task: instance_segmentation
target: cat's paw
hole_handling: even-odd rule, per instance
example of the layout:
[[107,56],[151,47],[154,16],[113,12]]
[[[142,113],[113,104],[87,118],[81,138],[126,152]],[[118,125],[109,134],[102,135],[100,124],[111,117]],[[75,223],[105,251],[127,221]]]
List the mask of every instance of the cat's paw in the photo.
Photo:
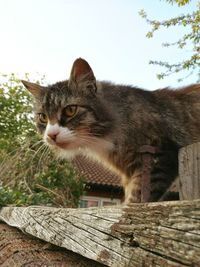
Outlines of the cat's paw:
[[125,199],[124,204],[127,205],[133,203],[140,203],[141,201],[141,191],[139,190],[132,190],[131,194],[127,195]]

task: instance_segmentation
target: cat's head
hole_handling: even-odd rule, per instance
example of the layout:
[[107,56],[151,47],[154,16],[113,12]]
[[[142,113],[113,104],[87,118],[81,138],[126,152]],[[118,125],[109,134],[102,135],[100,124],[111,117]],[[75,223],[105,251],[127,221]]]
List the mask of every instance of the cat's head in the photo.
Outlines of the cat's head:
[[22,81],[24,85],[30,92],[33,96],[35,100],[35,115],[37,127],[39,131],[43,136],[45,142],[61,156],[68,156],[76,154],[79,151],[86,148],[94,149],[98,150],[98,146],[108,146],[104,149],[110,149],[111,144],[107,140],[105,144],[106,138],[109,134],[112,128],[113,120],[109,110],[103,102],[98,91],[96,80],[93,72],[90,66],[84,59],[78,58],[73,64],[69,80],[57,83],[46,87],[33,83]]

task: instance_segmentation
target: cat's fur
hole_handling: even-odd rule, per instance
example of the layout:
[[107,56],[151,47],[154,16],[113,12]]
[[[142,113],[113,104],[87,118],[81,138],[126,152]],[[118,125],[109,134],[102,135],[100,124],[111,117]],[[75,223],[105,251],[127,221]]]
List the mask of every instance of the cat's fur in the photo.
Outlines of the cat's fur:
[[[158,200],[163,194],[177,175],[178,173],[178,152],[179,148],[195,142],[200,141],[200,85],[194,85],[177,90],[165,89],[153,91],[147,91],[130,86],[118,85],[107,82],[102,82],[96,81],[92,70],[87,62],[80,58],[74,62],[69,80],[61,82],[45,87],[40,86],[29,82],[22,81],[35,98],[35,110],[38,129],[43,134],[45,142],[61,157],[73,156],[79,153],[91,156],[100,162],[108,166],[121,175],[125,193],[125,202],[140,202],[141,176],[141,169],[142,165],[141,156],[139,150],[142,145],[150,145],[158,147],[164,152],[156,156],[151,176],[151,194],[150,201]],[[67,117],[66,112],[66,107],[70,105],[74,105],[78,106],[78,110],[74,117]],[[47,123],[41,123],[38,119],[39,113],[45,113],[48,119]]]

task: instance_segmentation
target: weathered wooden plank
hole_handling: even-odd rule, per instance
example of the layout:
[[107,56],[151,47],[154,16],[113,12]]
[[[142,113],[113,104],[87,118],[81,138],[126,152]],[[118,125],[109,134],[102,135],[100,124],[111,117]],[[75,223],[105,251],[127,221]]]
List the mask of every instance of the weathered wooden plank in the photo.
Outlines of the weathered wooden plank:
[[197,143],[190,145],[180,149],[179,154],[179,186],[180,198],[181,200],[185,200],[200,199],[200,143]]
[[60,248],[49,243],[40,240],[36,238],[29,235],[23,233],[17,229],[9,226],[2,222],[0,222],[0,266],[3,267],[40,267],[38,266],[47,267],[104,267],[106,266],[96,262],[88,259],[77,254],[62,248]]
[[127,207],[120,206],[116,206],[100,208],[76,209],[62,209],[46,207],[29,207],[25,208],[15,207],[5,207],[0,212],[0,219],[12,226],[18,227],[25,232],[51,243],[75,252],[106,265],[116,267],[144,267],[167,266],[165,267],[190,266],[200,266],[200,199],[195,201],[165,202],[156,203],[134,204]]

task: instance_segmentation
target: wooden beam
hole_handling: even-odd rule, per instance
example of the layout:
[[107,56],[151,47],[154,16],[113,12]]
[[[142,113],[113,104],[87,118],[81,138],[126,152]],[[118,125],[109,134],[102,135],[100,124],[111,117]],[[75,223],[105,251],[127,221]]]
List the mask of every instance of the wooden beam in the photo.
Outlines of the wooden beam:
[[179,154],[179,188],[180,200],[185,200],[200,199],[200,143],[196,143],[191,145],[190,145],[180,149]]
[[148,267],[153,266],[162,267],[200,266],[200,199],[193,201],[188,201],[133,204],[129,206],[117,206],[98,208],[76,209],[53,208],[47,207],[4,207],[0,212],[0,219],[10,225],[18,228],[25,232],[55,245],[66,248],[83,256],[112,267]]
[[88,259],[77,254],[62,248],[56,246],[38,239],[29,235],[23,233],[17,229],[13,227],[11,227],[4,223],[0,221],[0,266],[3,267],[37,267],[41,266],[46,267],[104,267],[106,266],[96,262]]

